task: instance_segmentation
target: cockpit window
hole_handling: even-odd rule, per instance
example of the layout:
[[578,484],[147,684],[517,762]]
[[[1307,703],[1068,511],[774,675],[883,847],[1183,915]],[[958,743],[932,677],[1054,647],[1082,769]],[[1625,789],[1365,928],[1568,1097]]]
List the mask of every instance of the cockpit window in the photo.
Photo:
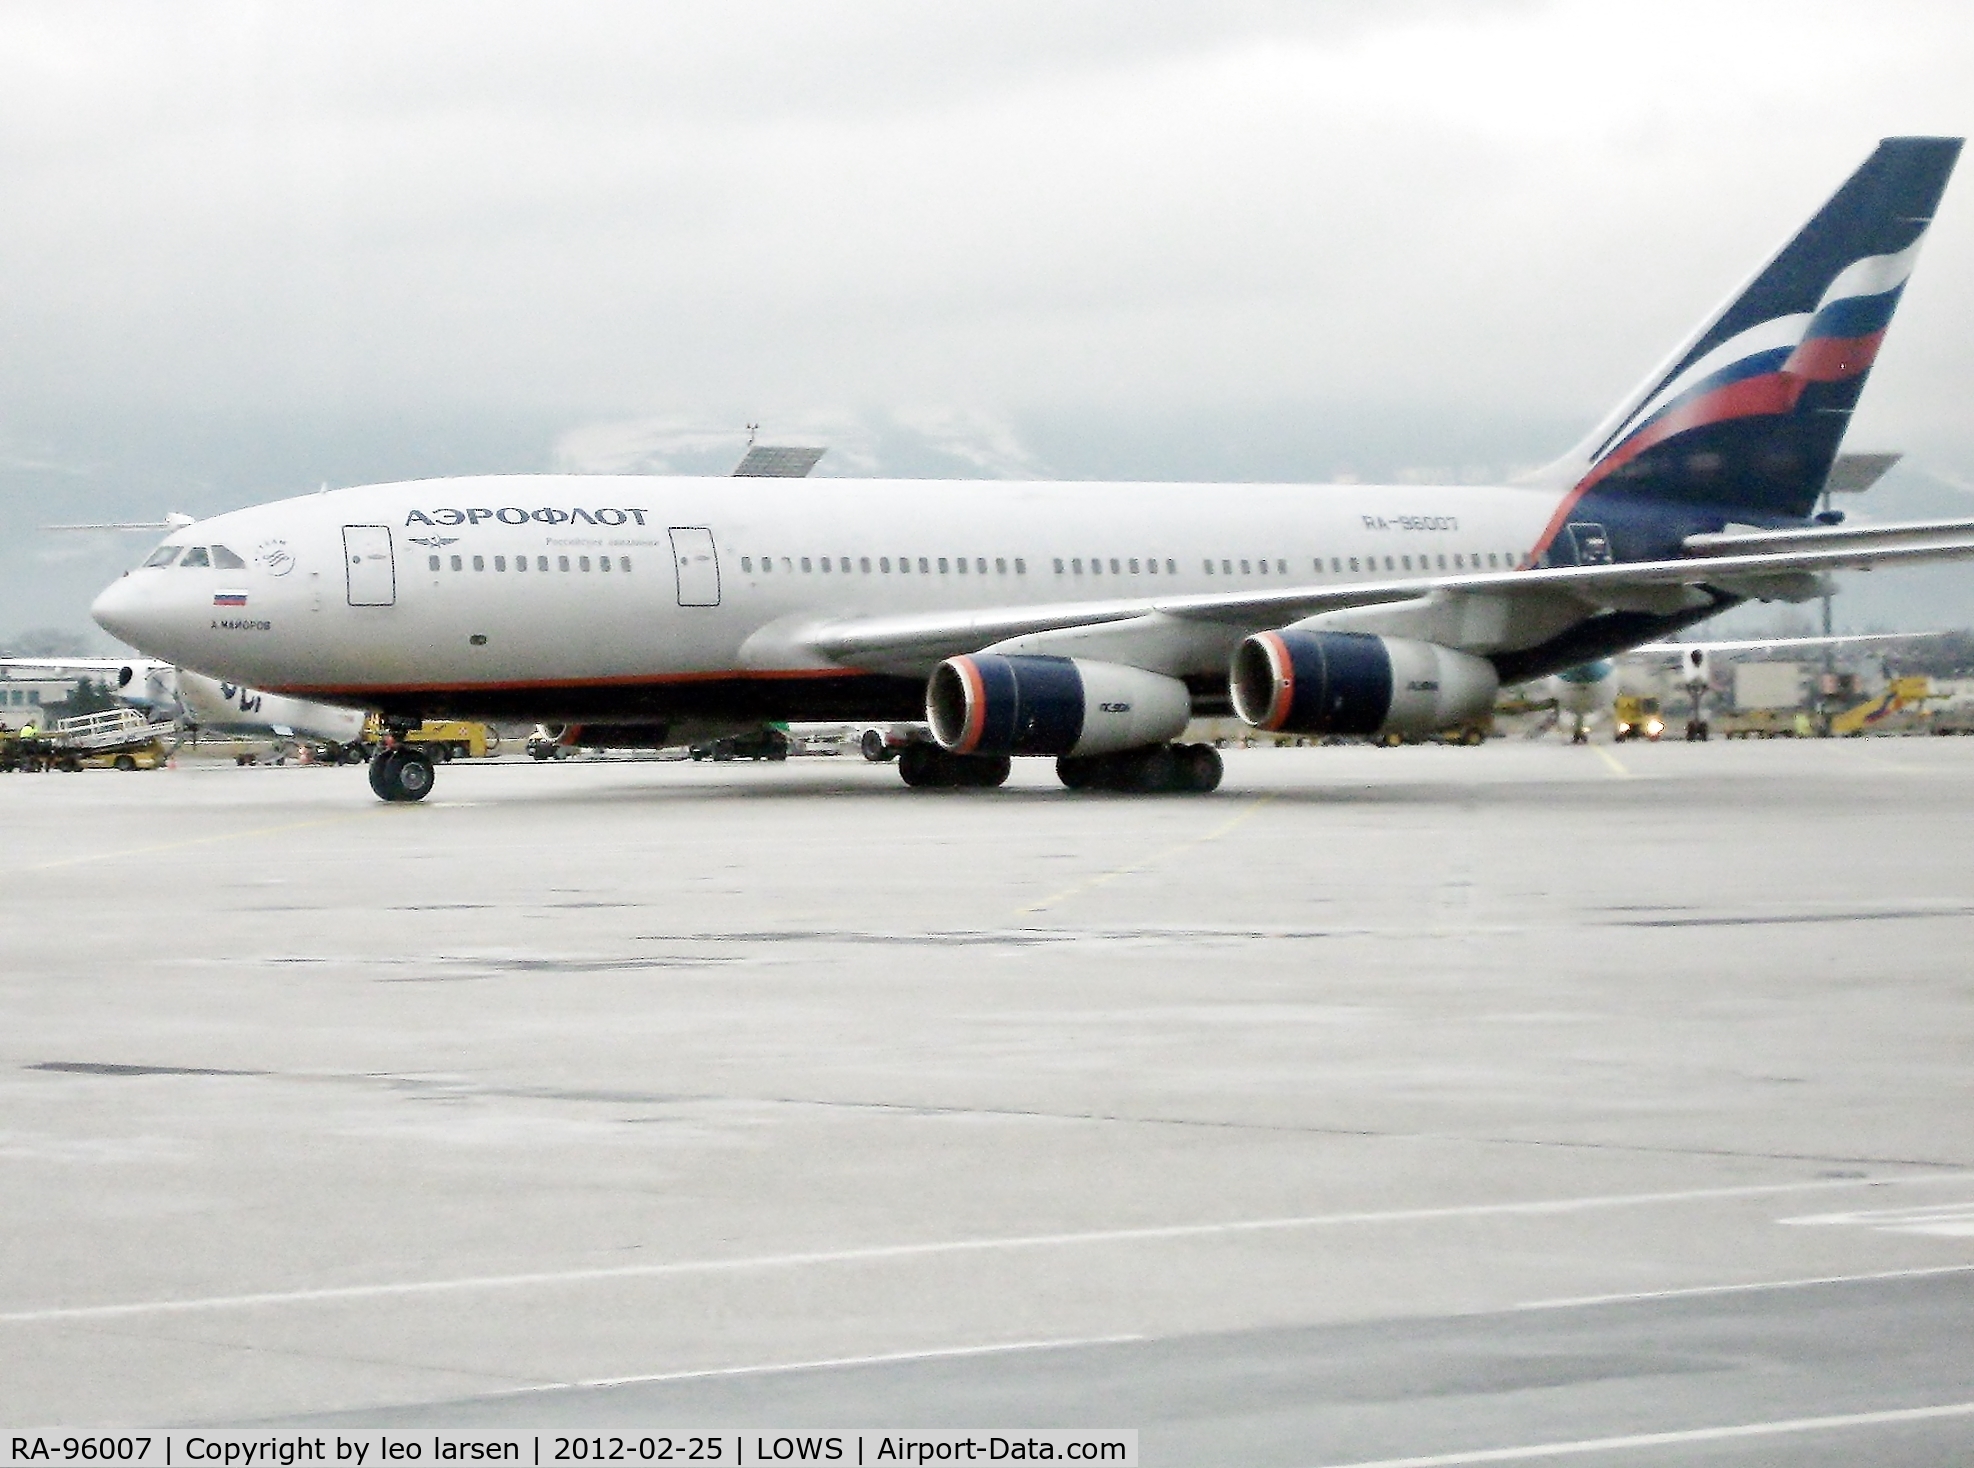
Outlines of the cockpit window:
[[174,545],[160,545],[143,564],[147,567],[155,567],[160,568],[169,566],[178,556],[182,547]]
[[210,561],[207,548],[201,546],[189,548],[179,563],[181,568],[206,567],[210,565]]
[[221,569],[244,569],[246,562],[224,545],[215,545],[210,548],[212,566]]

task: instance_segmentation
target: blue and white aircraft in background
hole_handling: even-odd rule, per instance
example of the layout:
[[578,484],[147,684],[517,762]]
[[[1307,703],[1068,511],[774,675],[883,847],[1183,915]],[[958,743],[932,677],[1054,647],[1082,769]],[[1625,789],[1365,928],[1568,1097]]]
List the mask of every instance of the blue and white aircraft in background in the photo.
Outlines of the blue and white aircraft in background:
[[[1191,716],[1233,712],[1261,730],[1354,736],[1436,731],[1489,709],[1501,683],[1522,683],[1667,637],[1749,599],[1799,601],[1821,594],[1832,571],[1974,556],[1974,519],[1846,528],[1815,506],[1962,144],[1957,138],[1887,138],[1800,230],[1570,452],[1521,484],[1491,487],[1004,483],[540,476],[454,478],[343,489],[224,514],[179,530],[94,603],[97,622],[131,644],[181,666],[273,693],[373,709],[398,730],[432,716],[611,726],[616,738],[674,745],[779,720],[927,721],[932,736],[899,759],[907,784],[999,784],[1013,756],[1051,756],[1070,788],[1211,790],[1221,771],[1210,748],[1174,745]],[[397,745],[371,761],[372,787],[386,800],[421,799],[434,773],[418,749]]]

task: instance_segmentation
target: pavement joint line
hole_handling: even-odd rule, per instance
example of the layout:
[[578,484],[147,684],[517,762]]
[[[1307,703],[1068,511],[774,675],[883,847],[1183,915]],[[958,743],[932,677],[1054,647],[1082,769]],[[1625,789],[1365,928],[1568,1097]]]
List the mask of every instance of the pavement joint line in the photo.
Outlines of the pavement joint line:
[[1544,1300],[1520,1303],[1511,1308],[1517,1311],[1561,1310],[1605,1305],[1779,1290],[1802,1289],[1841,1284],[1914,1279],[1974,1272],[1974,1263],[1943,1266],[1920,1267],[1846,1275],[1798,1278],[1785,1280],[1727,1284]]
[[1016,909],[1014,914],[1021,916],[1046,910],[1084,892],[1143,870],[1184,852],[1220,839],[1256,815],[1264,807],[1276,799],[1276,793],[1269,793],[1253,801],[1243,810],[1205,834],[1171,845],[1128,864],[1074,883],[1036,902]]
[[1617,778],[1634,778],[1633,773],[1608,750],[1599,745],[1592,744],[1588,747],[1606,764]]
[[1950,1404],[1638,1434],[1592,1439],[1332,1464],[1327,1468],[1456,1468],[1461,1465],[1509,1462],[1778,1435],[1974,1416],[1974,1401]]
[[339,815],[298,822],[233,831],[142,847],[74,856],[30,865],[25,870],[38,871],[54,870],[93,862],[152,855],[204,845],[323,826],[368,818],[388,808],[377,806]]
[[787,1363],[775,1363],[700,1369],[550,1383],[507,1389],[485,1395],[497,1397],[753,1375],[791,1373],[928,1360],[939,1360],[1031,1351],[1053,1350],[1140,1342],[1147,1338],[1137,1333],[1091,1337],[1024,1341],[918,1350]]
[[965,1239],[579,1269],[323,1287],[284,1291],[78,1306],[61,1306],[0,1312],[0,1324],[25,1324],[519,1288],[578,1285],[599,1281],[715,1274],[931,1257],[1180,1240],[1369,1224],[1430,1222],[1484,1217],[1561,1215],[1591,1210],[1772,1196],[1835,1189],[1968,1180],[1974,1173],[1962,1171],[1913,1177],[1868,1179],[1825,1179],[1804,1182],[1328,1214],[988,1238]]

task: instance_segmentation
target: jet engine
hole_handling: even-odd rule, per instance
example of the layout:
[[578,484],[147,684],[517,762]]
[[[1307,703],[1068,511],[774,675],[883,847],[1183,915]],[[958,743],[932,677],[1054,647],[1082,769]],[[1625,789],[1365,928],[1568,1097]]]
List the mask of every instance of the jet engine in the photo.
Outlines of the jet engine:
[[1191,717],[1190,695],[1179,679],[1132,667],[1051,656],[977,654],[950,658],[935,668],[927,687],[927,718],[937,744],[955,754],[1012,755],[1096,755],[1163,743],[1181,733]]
[[1484,713],[1491,707],[1499,686],[1498,674],[1488,660],[1430,643],[1358,633],[1285,630],[1252,634],[1238,648],[1231,668],[1230,689],[1236,713],[1248,724],[1265,730],[1309,734],[1372,735],[1382,733],[1421,735],[1433,733]]

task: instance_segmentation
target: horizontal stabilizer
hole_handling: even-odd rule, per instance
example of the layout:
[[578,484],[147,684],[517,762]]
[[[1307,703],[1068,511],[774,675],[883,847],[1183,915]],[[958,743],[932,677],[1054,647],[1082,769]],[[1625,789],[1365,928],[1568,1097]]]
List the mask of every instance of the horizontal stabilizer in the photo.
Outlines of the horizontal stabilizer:
[[1880,453],[1843,453],[1838,455],[1823,488],[1826,493],[1858,493],[1868,490],[1902,459],[1903,454],[1898,452]]
[[778,477],[797,478],[806,477],[826,452],[826,448],[776,445],[752,445],[732,472],[732,477]]

